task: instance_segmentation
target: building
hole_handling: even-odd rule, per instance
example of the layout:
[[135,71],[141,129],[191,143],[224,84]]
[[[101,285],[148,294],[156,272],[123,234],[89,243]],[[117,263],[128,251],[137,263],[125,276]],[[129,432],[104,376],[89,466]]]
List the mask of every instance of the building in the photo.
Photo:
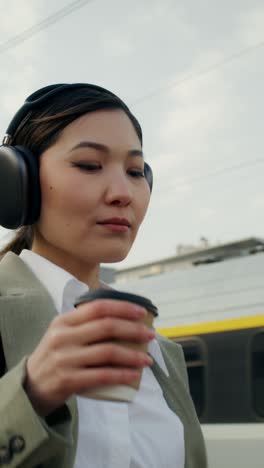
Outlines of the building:
[[[224,261],[233,258],[254,254],[264,250],[264,239],[253,237],[214,246],[210,246],[205,242],[198,248],[190,246],[182,253],[166,258],[152,262],[120,270],[115,270],[115,282],[124,282],[161,274],[165,272],[173,271],[177,269],[184,269],[197,267],[201,264],[206,264]],[[183,252],[185,246],[180,246],[180,250],[178,247],[178,252]]]

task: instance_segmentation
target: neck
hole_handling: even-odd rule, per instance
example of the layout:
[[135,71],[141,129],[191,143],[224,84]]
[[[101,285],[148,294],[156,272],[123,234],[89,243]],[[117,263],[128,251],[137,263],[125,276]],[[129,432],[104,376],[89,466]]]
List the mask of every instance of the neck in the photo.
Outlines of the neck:
[[66,252],[62,251],[56,247],[44,245],[34,241],[33,240],[32,251],[43,257],[67,271],[79,280],[88,285],[89,289],[97,289],[102,287],[99,276],[100,268],[100,264],[90,264],[78,258],[74,257],[70,255]]

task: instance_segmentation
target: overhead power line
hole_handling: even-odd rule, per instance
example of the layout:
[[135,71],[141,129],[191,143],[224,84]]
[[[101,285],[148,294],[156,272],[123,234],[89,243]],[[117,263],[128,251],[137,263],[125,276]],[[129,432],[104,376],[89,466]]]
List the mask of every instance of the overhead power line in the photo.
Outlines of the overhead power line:
[[[96,0],[75,0],[51,15],[25,30],[9,39],[0,45],[0,54],[5,52],[19,45],[53,24],[89,3],[90,3]],[[132,104],[134,106],[140,104],[146,100],[150,99],[163,92],[165,92],[174,87],[177,87],[181,85],[210,73],[232,61],[237,60],[255,50],[264,46],[264,40],[242,49],[230,55],[225,56],[223,59],[201,70],[196,71],[182,78],[166,84],[135,100]]]
[[202,175],[204,174],[202,174],[192,178],[176,182],[172,185],[167,187],[167,189],[162,189],[157,192],[158,193],[163,192],[161,193],[166,193],[174,190],[180,187],[201,182],[204,180],[208,179],[212,179],[216,177],[220,176],[226,173],[232,172],[245,168],[254,166],[258,164],[264,164],[264,158],[260,159],[257,159],[253,161],[250,161],[235,165],[223,168],[213,172]]
[[164,92],[168,91],[172,88],[178,87],[208,74],[220,68],[229,63],[239,59],[255,50],[260,48],[264,46],[264,40],[263,40],[229,55],[226,55],[223,59],[208,66],[200,70],[195,71],[191,73],[180,79],[174,80],[156,89],[133,101],[131,105],[135,106],[147,100],[151,99]]
[[95,0],[75,0],[69,4],[54,13],[30,27],[18,34],[12,37],[0,45],[0,54],[1,54],[19,45],[46,28],[55,23],[59,21],[70,14],[84,6],[88,3],[90,3]]
[[250,161],[220,169],[211,173],[203,174],[205,175],[200,175],[185,181],[181,181],[176,185],[178,186],[185,185],[191,183],[196,183],[201,181],[205,179],[212,178],[219,176],[223,174],[231,172],[248,167],[254,166],[258,164],[263,164],[264,162],[264,158],[260,159],[257,159],[253,161]]

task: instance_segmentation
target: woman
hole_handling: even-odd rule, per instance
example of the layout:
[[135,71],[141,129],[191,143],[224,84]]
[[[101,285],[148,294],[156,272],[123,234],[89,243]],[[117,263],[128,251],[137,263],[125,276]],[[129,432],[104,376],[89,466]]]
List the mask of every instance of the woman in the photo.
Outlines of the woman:
[[[150,168],[144,162],[142,150],[142,135],[140,125],[124,103],[109,91],[93,85],[76,84],[72,85],[52,85],[31,95],[10,124],[0,154],[1,187],[8,183],[5,197],[1,196],[0,222],[7,227],[19,228],[13,241],[3,250],[0,265],[0,317],[2,377],[0,381],[0,464],[12,467],[75,468],[117,468],[161,467],[176,468],[206,468],[206,459],[203,438],[188,389],[187,375],[182,352],[179,346],[157,336],[140,322],[146,311],[140,307],[115,301],[101,300],[74,308],[74,300],[86,290],[103,287],[99,277],[100,262],[118,262],[127,256],[147,210],[152,184]],[[140,388],[134,401],[128,404],[98,401],[77,396],[100,385],[129,384],[144,367]],[[148,354],[114,345],[113,339],[149,343]]]

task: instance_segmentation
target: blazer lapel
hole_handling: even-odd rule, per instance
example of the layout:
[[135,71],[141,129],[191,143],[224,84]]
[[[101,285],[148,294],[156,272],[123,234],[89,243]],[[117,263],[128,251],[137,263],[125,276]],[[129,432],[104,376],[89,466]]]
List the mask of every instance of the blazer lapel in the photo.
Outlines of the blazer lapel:
[[[48,292],[32,272],[18,256],[10,252],[4,256],[0,263],[0,332],[7,369],[14,367],[23,357],[31,354],[38,344],[52,320],[57,314],[54,304]],[[70,411],[75,418],[77,414],[76,398],[70,398],[67,403]]]
[[7,254],[2,260],[0,264],[0,283],[1,292],[0,303],[1,311],[0,318],[1,334],[7,367],[10,368],[17,364],[24,356],[30,354],[36,347],[51,321],[57,314],[52,300],[47,291],[19,257],[13,254]]

